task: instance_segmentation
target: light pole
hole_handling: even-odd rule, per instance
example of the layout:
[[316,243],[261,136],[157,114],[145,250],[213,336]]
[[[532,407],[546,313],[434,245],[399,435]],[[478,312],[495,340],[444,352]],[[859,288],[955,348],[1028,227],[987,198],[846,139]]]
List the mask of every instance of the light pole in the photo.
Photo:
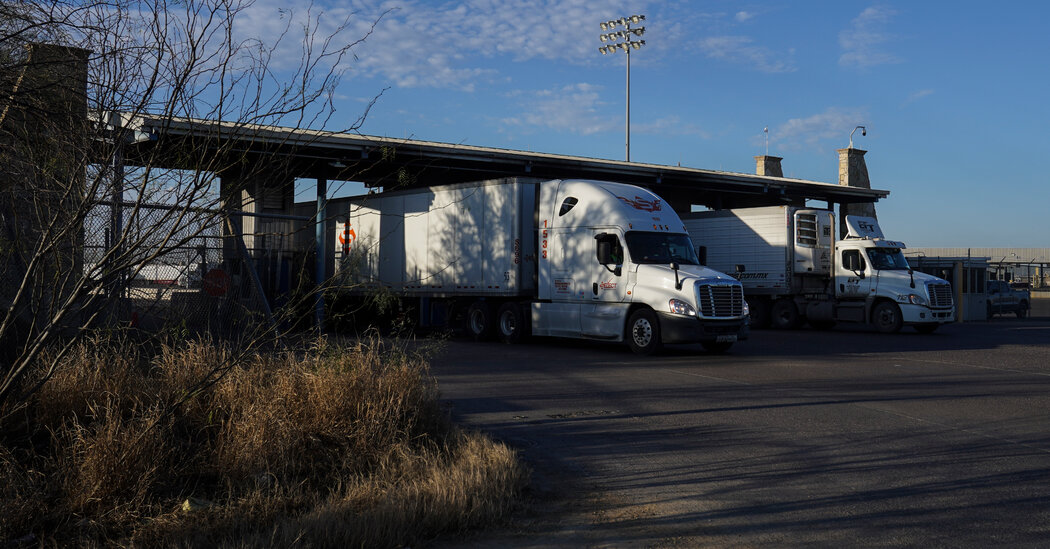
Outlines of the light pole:
[[612,31],[618,27],[624,27],[621,30],[600,35],[600,41],[608,44],[598,48],[603,55],[623,50],[626,54],[626,128],[625,132],[626,150],[626,161],[630,162],[630,55],[631,49],[639,49],[646,44],[644,40],[632,40],[633,36],[641,37],[645,31],[645,27],[631,27],[632,24],[637,24],[645,20],[645,15],[631,15],[620,19],[601,22],[599,27],[604,31]]

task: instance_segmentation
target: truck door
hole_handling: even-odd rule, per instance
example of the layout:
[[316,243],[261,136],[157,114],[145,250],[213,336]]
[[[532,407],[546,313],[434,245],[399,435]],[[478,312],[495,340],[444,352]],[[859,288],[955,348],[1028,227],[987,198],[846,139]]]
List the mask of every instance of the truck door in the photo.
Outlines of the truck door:
[[622,334],[628,305],[624,303],[626,295],[626,275],[624,269],[625,256],[622,235],[617,231],[610,229],[591,229],[590,252],[587,257],[581,258],[588,274],[586,291],[589,303],[582,306],[581,315],[581,329],[583,334],[594,337],[609,338],[617,338]]
[[865,299],[871,291],[873,273],[868,266],[862,250],[854,248],[840,248],[837,252],[838,256],[835,263],[835,289],[838,297],[846,299]]

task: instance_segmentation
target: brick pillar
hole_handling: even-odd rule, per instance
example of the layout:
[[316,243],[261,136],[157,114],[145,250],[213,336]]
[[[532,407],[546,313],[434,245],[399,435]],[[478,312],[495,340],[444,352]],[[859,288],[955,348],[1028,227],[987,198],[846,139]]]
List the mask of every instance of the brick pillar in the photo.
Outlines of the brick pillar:
[[[868,189],[871,187],[864,156],[867,151],[853,148],[838,149],[839,159],[839,185]],[[874,203],[855,203],[853,204],[841,204],[839,214],[839,238],[845,237],[847,231],[845,220],[847,215],[863,216],[877,218]]]
[[761,156],[755,156],[756,164],[756,174],[758,175],[776,177],[783,177],[781,162],[784,158],[772,156],[765,155]]

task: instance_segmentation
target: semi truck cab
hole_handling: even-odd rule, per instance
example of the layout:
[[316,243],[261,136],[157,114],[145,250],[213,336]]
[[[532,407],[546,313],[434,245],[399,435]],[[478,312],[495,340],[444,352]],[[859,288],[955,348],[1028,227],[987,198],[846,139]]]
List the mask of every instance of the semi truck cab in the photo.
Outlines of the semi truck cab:
[[649,355],[665,343],[700,342],[707,350],[720,353],[747,336],[748,309],[739,280],[700,265],[686,230],[678,215],[653,193],[637,187],[607,182],[559,180],[540,183],[538,248],[539,252],[539,300],[531,305],[532,332],[536,335],[569,336],[624,341],[637,353]]
[[950,284],[946,280],[912,270],[903,253],[904,243],[885,239],[876,220],[868,217],[846,216],[848,231],[847,237],[838,242],[835,254],[834,292],[838,299],[864,302],[864,314],[880,332],[897,332],[904,325],[911,325],[921,332],[933,332],[940,324],[954,321],[954,303]]

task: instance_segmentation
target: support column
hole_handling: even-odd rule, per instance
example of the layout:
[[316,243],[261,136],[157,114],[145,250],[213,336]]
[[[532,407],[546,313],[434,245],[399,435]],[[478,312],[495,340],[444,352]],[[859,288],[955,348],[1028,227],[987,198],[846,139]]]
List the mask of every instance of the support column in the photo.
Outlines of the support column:
[[317,200],[315,226],[315,248],[316,252],[315,273],[316,292],[315,305],[315,321],[318,332],[324,332],[324,302],[323,289],[326,278],[326,253],[327,249],[326,242],[326,233],[327,217],[326,213],[327,197],[327,180],[323,178],[317,178],[316,195]]

